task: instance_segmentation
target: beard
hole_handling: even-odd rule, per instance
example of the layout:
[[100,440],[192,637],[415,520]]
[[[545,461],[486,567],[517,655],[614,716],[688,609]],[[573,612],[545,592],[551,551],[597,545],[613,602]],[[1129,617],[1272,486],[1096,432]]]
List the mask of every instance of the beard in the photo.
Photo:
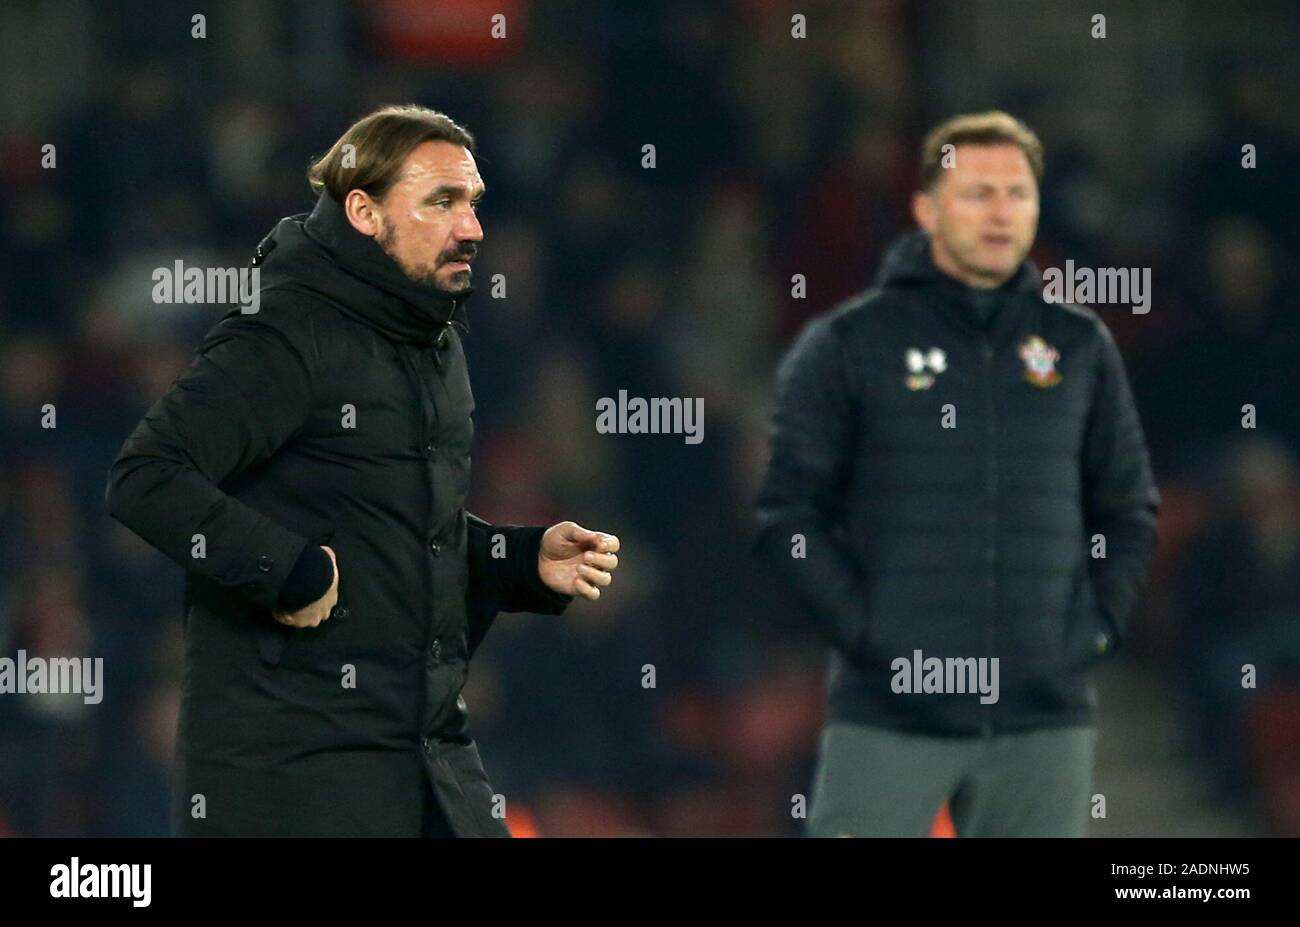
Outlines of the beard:
[[398,255],[398,232],[395,224],[391,218],[385,218],[381,233],[376,237],[376,241],[384,251],[398,266],[406,277],[414,283],[427,287],[449,296],[461,294],[469,289],[472,281],[471,270],[458,271],[451,276],[451,286],[444,286],[436,274],[441,266],[449,262],[471,259],[477,254],[477,245],[473,242],[466,242],[462,247],[442,254],[435,264],[409,264]]

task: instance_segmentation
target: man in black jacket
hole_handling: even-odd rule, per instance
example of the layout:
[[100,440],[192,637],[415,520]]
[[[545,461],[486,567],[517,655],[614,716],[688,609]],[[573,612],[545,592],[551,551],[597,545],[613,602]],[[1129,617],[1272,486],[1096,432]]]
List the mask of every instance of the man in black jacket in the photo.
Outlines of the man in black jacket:
[[828,709],[807,828],[812,835],[923,835],[947,800],[959,835],[1082,835],[1087,829],[1095,739],[1092,667],[1124,639],[1126,622],[1154,547],[1158,500],[1136,411],[1116,346],[1098,316],[1086,309],[1044,301],[1038,270],[1026,258],[1037,228],[1042,149],[1030,129],[1001,112],[954,118],[935,129],[922,147],[921,184],[912,206],[921,230],[891,248],[875,289],[809,324],[780,366],[770,465],[759,502],[760,549],[789,579],[831,645]]
[[461,341],[473,261],[483,234],[475,211],[483,190],[469,133],[443,114],[411,106],[385,108],[358,121],[309,172],[318,200],[312,213],[283,219],[258,247],[254,261],[262,280],[254,312],[233,310],[208,333],[191,368],[142,419],[113,465],[106,496],[110,514],[186,568],[184,675],[172,827],[185,835],[507,835],[504,798],[493,793],[469,733],[463,697],[469,659],[499,610],[561,613],[575,594],[596,600],[617,564],[618,538],[564,522],[548,528],[491,525],[466,512],[474,404]]

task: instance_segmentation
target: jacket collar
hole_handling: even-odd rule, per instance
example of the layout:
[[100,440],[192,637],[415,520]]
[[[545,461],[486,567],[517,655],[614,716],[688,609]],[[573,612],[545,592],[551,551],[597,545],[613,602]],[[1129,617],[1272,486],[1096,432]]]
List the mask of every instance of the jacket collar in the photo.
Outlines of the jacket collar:
[[1041,274],[1032,260],[1026,259],[1011,278],[998,288],[985,290],[970,287],[940,271],[933,262],[929,234],[922,232],[915,232],[899,238],[888,249],[875,285],[881,289],[915,290],[937,298],[932,301],[946,319],[962,330],[976,332],[1005,327],[1008,321],[1006,309],[1020,303],[1019,296],[1031,295],[1040,299],[1042,284]]
[[268,272],[280,272],[330,298],[343,313],[378,330],[393,340],[420,344],[443,343],[446,330],[453,324],[468,333],[465,304],[472,290],[466,290],[453,296],[410,280],[374,239],[353,229],[339,203],[327,192],[320,195],[312,213],[283,219],[258,251],[266,250]]

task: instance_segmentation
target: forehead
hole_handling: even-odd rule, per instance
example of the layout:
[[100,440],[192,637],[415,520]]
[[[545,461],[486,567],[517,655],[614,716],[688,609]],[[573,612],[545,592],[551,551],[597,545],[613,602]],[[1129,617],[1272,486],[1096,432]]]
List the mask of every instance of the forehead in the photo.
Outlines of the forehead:
[[418,190],[446,185],[462,185],[475,190],[483,185],[473,154],[466,148],[444,141],[426,141],[414,148],[405,159],[399,184]]
[[958,144],[954,151],[954,166],[940,171],[941,176],[951,174],[955,182],[983,181],[996,182],[1008,182],[1033,181],[1033,172],[1027,156],[1016,144],[981,145],[969,144]]

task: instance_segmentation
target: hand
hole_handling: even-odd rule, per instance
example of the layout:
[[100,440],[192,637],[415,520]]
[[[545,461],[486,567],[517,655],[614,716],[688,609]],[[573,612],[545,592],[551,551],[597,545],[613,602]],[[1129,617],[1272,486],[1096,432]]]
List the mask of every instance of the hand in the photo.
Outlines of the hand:
[[539,576],[549,589],[564,595],[579,595],[593,601],[599,598],[603,587],[609,586],[612,581],[611,573],[619,565],[616,553],[621,547],[617,536],[586,530],[570,520],[550,527],[543,536],[538,559]]
[[330,557],[334,571],[332,583],[324,595],[314,602],[295,612],[271,611],[276,622],[296,628],[316,627],[329,618],[331,612],[338,600],[339,571],[334,551],[328,546],[321,547]]

